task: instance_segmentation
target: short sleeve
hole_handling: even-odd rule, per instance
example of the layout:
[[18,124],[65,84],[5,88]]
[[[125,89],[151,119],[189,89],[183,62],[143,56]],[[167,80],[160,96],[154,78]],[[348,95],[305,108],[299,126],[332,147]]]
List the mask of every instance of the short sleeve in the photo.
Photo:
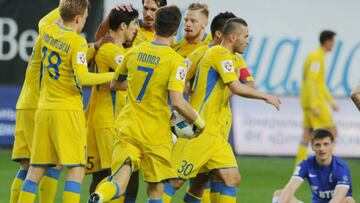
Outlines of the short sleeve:
[[119,50],[113,50],[110,52],[112,53],[107,56],[109,57],[108,60],[109,64],[108,64],[111,69],[116,70],[119,65],[120,65],[124,58],[124,53],[123,53]]
[[231,53],[227,52],[228,53],[220,53],[220,55],[219,56],[214,58],[215,65],[214,63],[214,65],[216,70],[219,74],[223,82],[226,84],[230,82],[237,81],[238,79],[238,78],[235,71],[234,64],[234,57]]
[[202,47],[195,50],[188,55],[186,59],[187,65],[188,70],[187,71],[186,79],[187,81],[192,79],[195,75],[197,70],[197,66],[200,60],[203,55],[202,49],[203,49]]
[[[126,66],[126,62],[128,59],[130,55],[130,52],[122,58],[119,55],[118,58],[119,62],[120,62],[117,66],[116,70],[114,74],[114,80],[121,82],[126,80],[127,78],[128,71]],[[113,60],[116,60],[116,56]],[[113,62],[116,63],[118,62]],[[121,60],[119,59],[121,58]]]
[[182,93],[183,93],[184,88],[185,86],[186,72],[186,68],[187,64],[185,60],[183,58],[178,60],[173,64],[173,65],[169,80],[168,85],[168,90],[175,91]]
[[349,168],[345,167],[340,167],[337,169],[337,173],[336,178],[337,184],[335,185],[339,185],[348,186],[350,187],[351,183],[351,177]]
[[81,38],[81,41],[74,46],[72,54],[72,66],[73,66],[75,71],[81,69],[86,69],[87,71],[87,56],[88,46],[85,39]]
[[293,177],[298,178],[302,180],[303,180],[307,177],[308,173],[308,168],[307,161],[305,160],[301,162],[295,169],[294,174],[293,172]]

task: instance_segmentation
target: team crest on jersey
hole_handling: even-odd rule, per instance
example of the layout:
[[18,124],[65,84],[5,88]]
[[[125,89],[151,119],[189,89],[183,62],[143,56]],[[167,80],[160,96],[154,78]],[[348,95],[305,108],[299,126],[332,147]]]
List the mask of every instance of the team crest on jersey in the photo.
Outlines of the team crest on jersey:
[[114,58],[114,59],[118,65],[119,64],[122,62],[122,61],[124,57],[123,55],[120,55]]
[[233,61],[231,60],[223,60],[222,62],[221,60],[222,67],[224,72],[226,73],[230,72],[234,72]]
[[184,81],[185,81],[186,75],[186,71],[184,67],[179,66],[177,70],[176,78],[179,80]]
[[77,64],[86,65],[87,65],[86,57],[86,53],[84,52],[77,52]]

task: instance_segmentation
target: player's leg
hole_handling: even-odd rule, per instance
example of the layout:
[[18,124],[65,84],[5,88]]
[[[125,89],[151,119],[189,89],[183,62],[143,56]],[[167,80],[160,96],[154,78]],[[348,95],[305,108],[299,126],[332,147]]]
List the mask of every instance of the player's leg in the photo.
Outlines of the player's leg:
[[[279,203],[279,199],[281,195],[282,190],[276,190],[273,195],[272,203]],[[289,203],[303,203],[303,202],[299,200],[294,197],[293,196]]]
[[303,122],[303,133],[301,141],[298,148],[297,155],[295,161],[295,166],[296,166],[302,161],[306,159],[308,155],[308,147],[313,129],[313,125],[312,121],[314,116],[311,111],[307,109],[303,109],[303,117],[304,115]]
[[28,202],[30,203],[34,201],[36,192],[40,181],[47,169],[49,165],[55,166],[58,161],[55,149],[49,132],[49,128],[50,124],[49,117],[50,116],[49,111],[45,110],[38,110],[35,114],[34,136],[31,148],[31,156],[30,163],[31,165],[27,174],[27,176],[23,184],[20,194],[18,202]]
[[105,178],[111,175],[111,170],[109,169],[104,169],[106,170],[102,170],[97,172],[92,173],[92,181],[90,185],[89,192],[90,194],[94,192],[99,183]]
[[82,183],[85,173],[84,167],[83,165],[79,165],[77,166],[71,166],[67,167],[68,169],[68,174],[67,179],[65,183],[63,195],[63,202],[66,203],[75,203],[80,202],[81,183]]
[[53,202],[55,199],[57,190],[58,182],[62,168],[61,166],[57,166],[57,167],[48,168],[46,172],[42,178],[39,184],[39,201],[40,203],[44,203]]
[[11,187],[10,199],[10,203],[17,203],[18,201],[21,188],[28,172],[29,166],[29,160],[25,160],[25,159],[21,161],[19,171],[18,171],[16,176],[13,181]]
[[[196,199],[195,201],[190,201],[195,197],[201,197],[201,203],[202,202],[204,202],[204,188],[209,187],[209,175],[206,173],[200,173],[194,178],[190,179],[190,184],[188,189],[184,197],[184,202],[200,202],[200,200]],[[209,198],[208,196],[208,198],[207,201]]]
[[218,174],[218,172],[219,171],[215,170],[210,173],[211,184],[210,185],[211,189],[210,190],[210,196],[211,202],[216,202],[220,201],[220,193],[222,188],[224,184]]
[[112,175],[109,181],[103,183],[97,188],[95,192],[91,194],[88,201],[89,203],[96,202],[106,202],[119,197],[125,192],[131,175],[133,171],[139,170],[140,166],[140,157],[142,153],[137,146],[135,141],[130,137],[121,133],[115,134],[114,143],[114,149],[112,157],[112,162],[111,167]]
[[11,187],[10,199],[10,203],[16,203],[18,200],[20,191],[23,183],[26,177],[29,167],[30,154],[31,150],[31,145],[28,141],[32,140],[33,135],[34,123],[34,110],[17,110],[16,115],[16,120],[14,136],[15,134],[15,140],[12,153],[12,160],[18,162],[19,162],[20,166],[16,176],[13,181]]
[[218,171],[220,178],[221,178],[224,185],[222,187],[220,193],[220,200],[217,202],[224,203],[236,203],[237,191],[238,186],[239,188],[241,176],[240,175],[238,168],[228,168],[224,169],[219,169]]
[[147,183],[147,187],[148,203],[160,203],[164,202],[162,200],[163,189],[164,189],[163,183],[159,182],[160,183]]
[[138,193],[139,181],[139,171],[136,171],[132,173],[127,187],[126,191],[124,195],[125,196],[124,201],[124,203],[134,203],[136,202],[136,198]]
[[356,203],[355,199],[352,197],[348,196],[344,198],[344,200],[340,203]]

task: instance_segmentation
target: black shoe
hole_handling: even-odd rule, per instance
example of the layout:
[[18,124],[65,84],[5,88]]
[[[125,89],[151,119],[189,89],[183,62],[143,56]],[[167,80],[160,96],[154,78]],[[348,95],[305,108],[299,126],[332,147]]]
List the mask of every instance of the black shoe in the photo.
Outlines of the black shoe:
[[88,202],[86,203],[100,203],[100,196],[96,193],[92,193],[89,197]]

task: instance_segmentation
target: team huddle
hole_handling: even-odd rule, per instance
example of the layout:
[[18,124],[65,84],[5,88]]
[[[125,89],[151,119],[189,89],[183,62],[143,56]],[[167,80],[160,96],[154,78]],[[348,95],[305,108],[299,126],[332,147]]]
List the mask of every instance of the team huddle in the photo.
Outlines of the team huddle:
[[[62,169],[67,167],[68,171],[62,198],[65,203],[80,202],[81,184],[85,174],[92,174],[92,180],[89,190],[88,203],[105,202],[136,202],[139,180],[139,169],[144,175],[149,203],[170,203],[176,191],[188,179],[190,183],[183,202],[200,202],[227,203],[236,202],[237,190],[240,183],[240,175],[234,153],[228,140],[232,123],[230,96],[235,95],[264,101],[279,110],[281,101],[276,97],[256,90],[253,79],[242,56],[249,42],[249,26],[246,21],[230,12],[219,13],[213,19],[210,26],[211,34],[205,32],[208,22],[209,12],[206,4],[192,3],[187,8],[184,19],[184,37],[180,41],[174,42],[183,16],[175,5],[167,6],[166,0],[143,0],[143,19],[139,21],[139,11],[126,4],[117,4],[99,26],[95,43],[89,43],[79,34],[83,28],[88,14],[88,0],[60,0],[59,6],[41,19],[39,23],[39,35],[28,63],[25,80],[17,104],[15,139],[12,158],[20,163],[20,169],[11,186],[11,203],[23,203],[34,202],[37,191],[39,191],[39,201],[45,203],[54,202],[59,176]],[[312,132],[311,143],[316,155],[300,163],[288,185],[284,189],[275,192],[273,202],[301,202],[292,196],[305,177],[317,189],[313,191],[313,202],[355,202],[351,197],[351,182],[349,169],[341,159],[332,155],[334,137],[331,131],[321,128]],[[191,124],[195,137],[179,137],[174,144],[171,127],[174,123],[174,111],[184,118],[184,122],[175,124],[178,129]],[[82,86],[92,86],[91,95],[85,111],[82,96]],[[314,180],[314,175],[324,178]]]

